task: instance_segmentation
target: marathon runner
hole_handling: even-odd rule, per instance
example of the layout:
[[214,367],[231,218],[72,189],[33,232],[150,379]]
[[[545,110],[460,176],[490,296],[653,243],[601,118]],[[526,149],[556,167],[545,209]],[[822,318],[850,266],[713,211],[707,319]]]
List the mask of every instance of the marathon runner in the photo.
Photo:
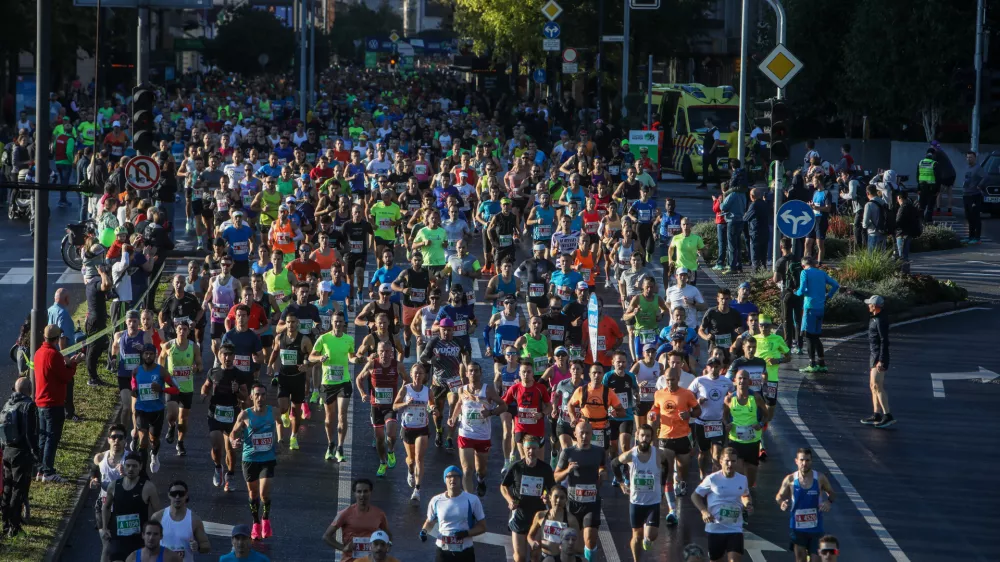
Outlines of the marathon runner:
[[513,346],[520,351],[522,359],[529,361],[533,369],[534,378],[540,379],[548,367],[553,357],[553,352],[550,340],[543,332],[543,320],[539,317],[533,317],[528,321],[529,332],[522,335],[514,341]]
[[511,514],[508,525],[510,529],[514,548],[514,562],[527,562],[530,558],[529,537],[532,525],[538,514],[545,511],[544,499],[556,483],[552,467],[538,459],[541,443],[536,437],[528,435],[523,442],[524,458],[513,464],[505,474],[500,489],[501,493],[506,501]]
[[[363,402],[370,403],[370,418],[375,435],[376,449],[380,462],[376,475],[381,478],[385,476],[386,469],[396,467],[396,459],[394,450],[398,429],[395,411],[391,408],[396,395],[400,376],[407,382],[407,373],[401,369],[402,365],[396,358],[396,348],[391,341],[382,341],[377,344],[376,354],[372,356],[356,378],[356,385]],[[366,391],[365,382],[369,385]]]
[[149,520],[143,525],[141,540],[143,546],[130,554],[125,558],[125,562],[141,562],[144,556],[146,560],[155,560],[158,562],[183,562],[183,556],[176,552],[168,550],[160,544],[164,537],[162,525],[156,521]]
[[193,561],[195,552],[206,554],[210,552],[211,544],[208,536],[205,531],[203,520],[191,511],[188,506],[190,499],[187,484],[179,479],[171,483],[168,489],[169,506],[151,515],[148,521],[159,523],[162,537],[158,544],[176,555],[179,562]]
[[249,327],[250,308],[242,304],[235,306],[235,328],[225,333],[222,339],[222,344],[231,343],[235,348],[234,366],[241,371],[252,378],[258,370],[264,363],[263,345],[260,336]]
[[[789,511],[790,540],[793,546],[796,562],[806,562],[821,546],[823,534],[823,513],[830,511],[835,495],[828,479],[824,474],[812,469],[812,450],[807,448],[799,448],[796,454],[797,471],[785,477],[775,498],[782,511]],[[825,492],[826,500],[821,499]]]
[[463,383],[460,358],[462,349],[453,337],[456,323],[450,318],[445,317],[437,322],[438,335],[428,339],[418,359],[422,363],[431,365],[432,392],[434,405],[431,411],[435,432],[435,446],[439,448],[444,445],[451,451],[454,447],[453,440],[454,428],[450,428],[446,443],[443,436],[445,415],[444,409],[446,397],[452,412],[457,408],[458,393]]
[[743,529],[744,512],[751,514],[753,510],[750,487],[746,476],[736,470],[737,458],[737,451],[730,447],[723,450],[721,459],[722,469],[711,474],[702,481],[691,496],[691,502],[700,511],[708,539],[709,557],[712,561],[742,562],[745,547]]
[[410,355],[411,340],[415,340],[422,333],[413,331],[411,326],[414,322],[418,310],[428,302],[428,293],[431,286],[431,278],[428,270],[423,267],[423,255],[419,252],[414,252],[410,257],[411,267],[404,270],[391,282],[391,287],[394,292],[402,294],[402,320],[404,352],[403,356],[407,359]]
[[734,452],[737,469],[745,476],[751,488],[755,487],[762,429],[767,419],[768,409],[760,395],[751,394],[749,390],[750,376],[744,371],[739,371],[735,377],[736,392],[727,398],[724,405],[724,417],[729,428],[728,439]]
[[546,432],[545,425],[545,418],[551,413],[551,396],[547,388],[535,382],[535,371],[533,363],[527,358],[522,357],[519,363],[519,370],[520,380],[507,390],[502,399],[505,404],[514,403],[516,411],[514,419],[514,439],[517,449],[511,451],[511,455],[505,463],[505,470],[517,460],[513,456],[516,452],[520,458],[525,458],[524,447],[524,438],[528,436],[535,436],[543,446]]
[[411,382],[405,384],[399,389],[392,408],[401,416],[402,434],[408,472],[407,483],[413,489],[410,499],[412,505],[420,505],[420,488],[424,472],[424,460],[429,436],[428,427],[428,410],[434,406],[430,399],[430,388],[426,384],[429,375],[424,364],[419,362],[412,365],[410,371]]
[[473,538],[486,532],[485,514],[480,499],[462,489],[463,473],[458,467],[450,466],[444,470],[444,480],[446,491],[433,497],[428,504],[427,517],[419,534],[420,541],[424,542],[428,541],[429,531],[437,524],[439,535],[436,541],[437,551],[437,560],[444,562],[475,562]]
[[279,311],[284,311],[287,306],[294,300],[293,287],[295,283],[295,278],[293,273],[284,266],[284,252],[276,247],[271,254],[271,260],[272,268],[263,273],[263,279],[266,285],[268,293],[272,295],[277,302]]
[[[115,333],[109,352],[110,357],[117,359],[117,379],[121,406],[117,422],[128,428],[134,428],[133,417],[134,405],[132,399],[132,389],[131,385],[133,377],[142,360],[143,347],[147,344],[152,345],[152,338],[150,334],[140,330],[140,315],[138,311],[127,311],[125,318],[126,329]],[[134,444],[135,432],[130,430],[129,435],[133,438],[131,449],[135,449]]]
[[459,455],[464,475],[463,484],[465,491],[484,497],[486,493],[487,461],[492,442],[491,437],[491,417],[506,411],[506,407],[493,387],[484,383],[482,369],[478,363],[470,363],[465,367],[469,383],[462,387],[458,394],[458,401],[452,411],[448,422],[450,427],[458,426],[458,441]]
[[271,537],[273,533],[270,521],[271,497],[271,481],[275,476],[276,459],[275,434],[277,430],[276,417],[270,406],[266,405],[267,391],[263,384],[258,382],[253,385],[251,393],[253,406],[240,412],[230,433],[230,441],[236,444],[242,443],[242,467],[248,490],[250,510],[253,520],[251,539],[257,540]]
[[[576,517],[570,516],[568,505],[568,493],[566,488],[559,484],[549,487],[547,508],[536,513],[528,533],[527,541],[530,552],[536,556],[540,556],[541,562],[576,562],[580,559],[574,555],[582,553],[575,540],[572,541],[573,548],[566,552],[565,545],[570,542],[572,533],[574,539],[580,530]],[[564,552],[570,556],[562,556]]]
[[709,342],[710,349],[714,347],[722,348],[724,354],[724,362],[728,364],[732,361],[729,349],[736,334],[743,331],[743,319],[738,311],[730,307],[731,293],[728,288],[719,288],[717,295],[717,307],[710,309],[705,313],[698,331],[701,338]]
[[[611,465],[623,493],[629,496],[629,515],[632,534],[630,545],[634,562],[640,561],[641,550],[650,550],[658,535],[660,506],[661,475],[667,472],[661,473],[661,468],[670,462],[663,450],[652,446],[654,430],[649,424],[642,424],[638,430],[636,447],[612,458]],[[627,476],[623,469],[628,466]]]
[[90,489],[99,488],[98,497],[94,505],[94,512],[97,531],[102,543],[102,562],[108,561],[108,546],[103,538],[102,513],[109,491],[124,474],[123,461],[126,451],[125,444],[127,433],[125,427],[115,422],[108,428],[108,450],[97,453],[94,457],[90,475],[89,484]]
[[[368,559],[371,553],[373,533],[381,531],[391,538],[386,513],[379,508],[371,505],[371,497],[374,487],[373,481],[362,478],[354,481],[352,488],[355,502],[338,513],[323,535],[324,542],[341,553],[341,562]],[[339,530],[340,540],[336,538]]]
[[[691,449],[691,433],[690,420],[699,417],[701,413],[699,402],[690,390],[679,386],[680,370],[676,368],[669,368],[665,373],[666,387],[657,391],[654,396],[654,402],[649,415],[651,422],[659,422],[659,436],[658,447],[663,453],[664,460],[663,469],[664,492],[670,511],[666,517],[667,524],[676,525],[678,521],[676,496],[685,496],[687,492],[687,474]],[[676,486],[672,476],[676,466],[678,476]]]
[[536,243],[532,247],[532,257],[524,261],[517,269],[515,273],[527,286],[526,296],[527,310],[529,316],[537,316],[547,314],[549,306],[549,299],[548,290],[552,273],[557,270],[555,265],[544,256],[548,248],[543,244]]
[[701,480],[721,468],[720,460],[725,441],[725,434],[723,414],[724,402],[727,396],[735,392],[735,387],[730,379],[721,376],[722,362],[717,358],[711,358],[706,365],[705,374],[696,378],[688,387],[698,401],[701,413],[693,419],[695,433],[694,437],[699,451],[698,463]]
[[[613,370],[606,372],[601,383],[616,395],[624,413],[619,415],[616,408],[609,409],[608,415],[610,417],[607,448],[611,457],[616,457],[621,452],[632,448],[632,437],[635,431],[633,417],[633,407],[639,396],[639,386],[633,373],[626,371],[628,359],[626,352],[620,350],[614,353]],[[612,480],[612,486],[617,485],[618,481]]]
[[568,485],[569,511],[576,520],[578,527],[583,529],[584,555],[588,562],[592,560],[598,545],[597,531],[601,521],[601,499],[598,490],[603,473],[606,453],[603,447],[590,443],[593,432],[590,422],[583,420],[575,425],[575,445],[562,449],[554,473],[555,480],[561,482],[565,481]]
[[151,473],[157,473],[160,467],[158,456],[160,441],[164,420],[164,405],[162,394],[177,394],[179,390],[169,373],[164,372],[156,361],[158,351],[152,343],[143,344],[141,356],[143,361],[134,371],[131,382],[131,390],[134,401],[134,414],[138,448],[139,452],[145,456],[148,451],[149,467]]
[[149,517],[161,509],[156,486],[143,472],[143,458],[141,454],[126,450],[121,461],[121,478],[108,488],[100,521],[101,532],[107,559],[113,562],[125,561],[129,554],[143,547],[141,531],[145,527]]
[[190,339],[191,325],[187,320],[175,320],[176,338],[164,343],[159,355],[159,363],[171,376],[180,393],[170,396],[167,406],[168,429],[165,441],[170,445],[176,439],[177,456],[187,455],[183,440],[187,429],[188,414],[191,409],[194,391],[193,377],[202,372],[201,351],[199,345]]
[[[349,407],[353,389],[351,382],[351,364],[357,361],[354,336],[346,334],[346,321],[344,312],[336,312],[332,318],[332,331],[318,336],[309,355],[309,362],[321,362],[321,381],[324,404],[324,423],[328,445],[325,455],[325,461],[335,460],[339,463],[346,459],[343,447],[347,434]],[[334,442],[334,428],[336,424],[337,430],[337,438]]]
[[[201,395],[209,397],[208,419],[209,437],[212,446],[211,455],[214,464],[213,485],[217,487],[223,486],[226,492],[230,492],[235,485],[232,481],[235,464],[235,446],[230,440],[230,434],[235,420],[236,412],[249,403],[249,387],[253,382],[253,376],[234,367],[235,347],[228,342],[220,346],[219,359],[220,366],[210,370],[201,389]],[[223,458],[227,469],[223,472]]]
[[363,289],[365,277],[364,272],[369,250],[374,246],[374,230],[371,224],[363,218],[363,208],[359,205],[352,205],[351,210],[351,220],[345,223],[343,227],[343,254],[345,255],[346,271],[351,289],[348,309],[352,312],[364,302]]

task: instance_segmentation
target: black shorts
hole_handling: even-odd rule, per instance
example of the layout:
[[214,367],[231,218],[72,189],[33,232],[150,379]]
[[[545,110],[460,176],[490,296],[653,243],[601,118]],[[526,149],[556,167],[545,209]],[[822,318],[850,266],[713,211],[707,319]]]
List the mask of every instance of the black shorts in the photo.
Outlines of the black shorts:
[[286,375],[280,374],[278,377],[278,398],[289,398],[292,403],[296,404],[300,404],[304,401],[305,395],[305,376],[301,375]]
[[724,430],[721,435],[710,438],[706,437],[705,432],[705,427],[701,424],[693,424],[694,428],[694,436],[700,451],[711,451],[712,446],[715,444],[722,446],[725,444],[725,435]]
[[131,391],[131,384],[132,376],[123,377],[118,375],[117,380],[118,391],[127,390]]
[[391,250],[394,250],[395,246],[395,240],[389,240],[381,238],[376,236],[375,239],[375,246],[380,249],[387,247]]
[[435,562],[476,562],[475,550],[473,546],[467,549],[459,551],[446,551],[439,548],[436,549],[436,553]]
[[[200,215],[204,216],[205,209],[204,200],[202,199],[191,199],[191,210],[194,215]],[[209,211],[209,217],[211,214]]]
[[511,532],[522,535],[527,535],[529,531],[536,512],[527,512],[519,507],[512,512],[508,521],[508,527]]
[[246,483],[254,482],[261,478],[273,478],[275,474],[276,460],[259,462],[249,461],[242,461],[242,470]]
[[658,448],[673,451],[676,455],[685,455],[691,453],[691,441],[689,436],[684,437],[667,439],[658,439]]
[[748,464],[755,466],[759,466],[759,457],[760,441],[749,443],[743,443],[734,441],[730,441],[728,446],[732,447],[735,451],[738,459],[743,461]]
[[887,371],[889,366],[889,361],[882,361],[879,355],[871,354],[870,357],[870,368],[874,368],[881,362],[885,364]]
[[543,314],[548,311],[549,305],[549,297],[546,295],[539,297],[527,297],[526,303],[533,304],[539,308],[539,312]]
[[211,339],[215,340],[220,339],[224,336],[227,331],[224,323],[211,322]]
[[351,381],[349,381],[331,385],[325,384],[321,386],[324,396],[325,404],[332,404],[341,396],[345,398],[350,399],[353,394],[353,387]]
[[268,335],[264,335],[260,336],[261,343],[263,348],[268,348],[272,347],[274,342],[275,336],[272,334]]
[[161,433],[164,422],[165,416],[164,410],[153,412],[148,412],[140,410],[135,410],[135,425],[138,430],[147,431],[151,431],[153,435],[158,437]]
[[744,536],[742,532],[737,533],[706,533],[708,542],[709,556],[710,560],[716,560],[723,559],[727,553],[737,553],[742,554],[744,551]]
[[395,421],[395,412],[390,405],[388,406],[379,405],[381,406],[372,406],[370,410],[370,419],[373,427],[384,427],[387,421]]
[[182,392],[175,395],[169,395],[168,402],[172,402],[180,404],[180,407],[184,409],[191,409],[192,405],[193,398],[194,392]]
[[588,243],[592,245],[600,242],[600,238],[598,234],[596,233],[588,233],[587,235]]
[[635,425],[633,420],[619,420],[609,419],[609,431],[608,436],[611,441],[617,441],[621,434],[634,434],[635,432],[634,427]]
[[421,436],[429,437],[429,431],[427,426],[420,428],[403,428],[403,441],[408,444],[415,444],[416,439]]
[[789,535],[789,549],[793,551],[795,546],[801,547],[810,553],[816,553],[818,548],[819,540],[823,535],[823,533],[812,533],[800,531],[790,530]]
[[234,260],[233,265],[231,269],[231,275],[237,278],[244,278],[249,277],[250,273],[250,268],[249,261]]
[[226,435],[230,434],[235,424],[236,423],[224,423],[219,421],[210,415],[207,418],[209,433],[216,431],[219,431]]
[[812,239],[825,240],[829,224],[829,220],[828,215],[824,214],[821,216],[815,217],[815,222],[814,227],[807,236],[808,239]]
[[656,527],[660,527],[660,503],[649,505],[639,505],[630,503],[629,512],[629,517],[631,528],[636,529],[646,526]]
[[575,436],[574,428],[567,422],[563,421],[559,421],[557,424],[556,434],[558,438],[564,435],[574,438]]
[[502,248],[494,247],[493,250],[494,264],[500,264],[507,260],[516,260],[516,246],[512,245],[507,247]]
[[431,387],[431,392],[432,398],[435,402],[437,401],[446,399],[449,392],[448,387],[432,384]]
[[601,501],[599,497],[596,502],[588,503],[580,503],[570,500],[569,505],[570,513],[577,518],[578,523],[581,530],[585,528],[599,528],[601,520],[600,514],[601,512]]
[[644,417],[650,412],[653,405],[653,401],[644,402],[640,401],[636,410],[636,415]]
[[367,252],[359,254],[351,253],[347,253],[345,261],[347,266],[345,272],[348,277],[348,281],[350,281],[354,271],[359,268],[364,269],[367,259]]

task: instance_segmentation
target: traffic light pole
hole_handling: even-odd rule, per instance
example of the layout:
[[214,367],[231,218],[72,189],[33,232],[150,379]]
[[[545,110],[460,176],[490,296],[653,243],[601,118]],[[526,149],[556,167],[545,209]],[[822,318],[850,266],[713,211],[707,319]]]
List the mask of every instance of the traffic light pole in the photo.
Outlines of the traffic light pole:
[[300,108],[299,113],[300,119],[304,124],[306,120],[307,91],[306,88],[306,71],[307,67],[306,54],[306,32],[305,27],[306,23],[305,6],[305,0],[297,0],[299,7],[298,13],[299,19],[299,53],[298,60],[300,73],[299,76],[299,104]]
[[[786,32],[787,32],[785,12],[780,0],[766,0],[775,12],[777,24],[777,35],[776,39],[778,44],[785,45],[786,43]],[[785,99],[785,88],[779,87],[777,90],[777,99]]]
[[978,0],[977,7],[976,29],[975,62],[974,60],[976,75],[975,102],[973,110],[971,128],[971,150],[977,154],[979,150],[980,125],[982,94],[982,69],[983,53],[984,31],[984,4],[983,0]]
[[[51,134],[49,117],[50,67],[50,55],[52,0],[37,0],[36,51],[35,67],[36,73],[36,146],[41,148],[35,151],[35,179],[37,183],[47,183],[49,176],[49,155],[48,150]],[[30,347],[32,356],[42,342],[42,331],[47,322],[47,301],[48,221],[48,192],[36,192],[34,199],[34,252]]]
[[779,212],[782,203],[783,193],[781,188],[784,172],[783,161],[774,161],[773,164],[775,169],[773,178],[774,192],[774,214],[772,238],[772,273],[777,272],[777,264],[780,253],[780,244],[781,234],[778,228]]
[[739,113],[738,146],[738,161],[742,164],[745,160],[746,150],[747,120],[748,86],[747,65],[749,46],[749,0],[742,0],[742,20],[740,70]]
[[148,7],[140,7],[138,9],[137,42],[137,54],[136,71],[137,85],[145,84],[148,80],[149,76],[149,22],[150,15]]
[[629,0],[624,0],[623,29],[622,73],[621,101],[622,103],[621,110],[621,114],[623,118],[627,115],[626,99],[628,94],[629,57],[630,43],[630,19],[631,9]]

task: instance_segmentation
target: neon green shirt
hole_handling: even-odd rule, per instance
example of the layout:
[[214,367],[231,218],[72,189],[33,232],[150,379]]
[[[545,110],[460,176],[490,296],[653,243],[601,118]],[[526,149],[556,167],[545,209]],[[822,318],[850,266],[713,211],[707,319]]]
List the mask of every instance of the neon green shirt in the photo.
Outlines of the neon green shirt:
[[425,265],[430,266],[444,266],[446,262],[444,246],[447,240],[447,232],[442,228],[432,229],[426,226],[419,230],[413,241],[415,243],[419,242],[430,241],[431,245],[419,248],[424,260]]
[[677,261],[678,265],[692,271],[696,271],[698,267],[698,252],[705,247],[704,241],[700,236],[693,234],[687,236],[681,233],[674,236],[671,241],[671,246],[676,248]]
[[322,364],[322,385],[335,385],[351,381],[351,372],[349,360],[349,354],[356,350],[354,337],[347,334],[338,337],[331,332],[319,336],[313,346],[314,351],[328,356],[328,360]]
[[[773,333],[767,336],[760,334],[756,334],[753,336],[757,343],[757,350],[755,356],[766,360],[771,359],[780,359],[790,351],[783,337],[777,334]],[[768,381],[773,382],[778,382],[779,365],[775,365],[767,364]]]
[[375,224],[376,228],[374,232],[375,236],[384,240],[395,240],[395,229],[393,221],[399,221],[401,217],[401,211],[397,203],[393,202],[386,206],[381,200],[372,206],[370,213],[375,220]]

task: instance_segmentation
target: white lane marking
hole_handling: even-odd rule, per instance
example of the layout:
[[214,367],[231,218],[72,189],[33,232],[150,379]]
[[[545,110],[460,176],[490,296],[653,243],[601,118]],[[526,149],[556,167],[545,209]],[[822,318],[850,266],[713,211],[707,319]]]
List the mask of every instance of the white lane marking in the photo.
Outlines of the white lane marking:
[[33,279],[33,268],[26,268],[16,267],[11,269],[0,278],[0,285],[19,285],[28,284]]
[[472,357],[473,360],[478,360],[483,358],[480,343],[478,337],[474,334],[470,334],[470,341]]
[[67,267],[62,273],[56,281],[56,284],[84,284],[82,273]]
[[602,508],[600,512],[601,522],[598,532],[598,537],[601,548],[604,552],[604,556],[607,562],[621,562],[615,543],[614,539],[610,532],[607,522],[607,519]]
[[[910,560],[844,473],[805,423],[799,413],[798,404],[798,392],[803,377],[797,373],[782,379],[788,388],[780,394],[778,400],[782,408],[793,424],[839,485],[863,517],[868,525],[897,562],[906,562]],[[972,307],[966,309],[951,311],[927,317],[892,324],[895,327],[977,310],[989,310],[984,307]],[[866,330],[845,337],[827,340],[826,349],[829,350],[841,344],[867,334]],[[788,399],[789,394],[793,397]]]
[[1000,376],[999,374],[979,366],[977,371],[965,372],[939,373],[930,373],[934,398],[946,398],[944,381],[949,380],[963,380],[978,379],[985,382],[991,381]]
[[231,537],[234,526],[206,521],[203,521],[204,529],[207,535],[225,537]]
[[757,562],[767,562],[763,553],[766,551],[777,552],[786,552],[783,548],[749,531],[745,531],[744,547],[752,561]]

